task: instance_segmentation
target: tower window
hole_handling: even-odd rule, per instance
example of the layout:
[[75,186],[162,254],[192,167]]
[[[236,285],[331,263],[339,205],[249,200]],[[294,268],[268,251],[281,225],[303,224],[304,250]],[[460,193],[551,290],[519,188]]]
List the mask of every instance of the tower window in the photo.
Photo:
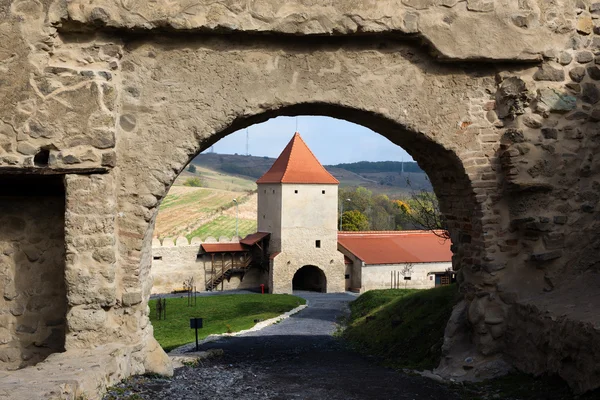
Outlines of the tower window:
[[325,194],[325,190],[322,190],[322,194]]
[[316,248],[321,248],[321,242],[320,240],[316,240],[315,242]]
[[293,191],[296,193],[294,194],[298,194],[298,190]]
[[265,195],[266,193],[266,188],[264,191]]
[[161,256],[153,256],[153,260],[162,260],[163,257]]
[[274,195],[275,191],[275,190],[272,191]]
[[263,219],[265,219],[265,215],[263,215]]

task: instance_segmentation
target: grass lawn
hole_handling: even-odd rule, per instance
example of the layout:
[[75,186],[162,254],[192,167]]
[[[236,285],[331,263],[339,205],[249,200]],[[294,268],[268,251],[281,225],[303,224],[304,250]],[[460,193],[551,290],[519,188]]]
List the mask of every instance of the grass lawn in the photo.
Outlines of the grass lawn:
[[265,320],[279,315],[305,303],[304,299],[295,296],[283,294],[242,294],[238,295],[223,295],[203,297],[198,297],[196,307],[187,307],[187,298],[167,298],[167,320],[156,320],[156,300],[150,300],[150,319],[154,327],[154,336],[163,348],[168,351],[185,344],[195,341],[195,331],[188,326],[190,318],[199,317],[203,318],[203,328],[199,330],[199,338],[204,338],[211,334],[233,332],[248,329],[255,325],[254,319]]
[[368,291],[350,304],[351,315],[343,335],[357,351],[380,357],[384,364],[395,368],[428,369],[434,368],[439,363],[445,327],[453,307],[460,298],[456,285],[452,285],[428,290],[393,289]]
[[[203,240],[210,236],[211,236],[217,239],[222,236],[230,238],[235,236],[236,231],[235,226],[237,218],[225,215],[223,215],[204,225],[203,225],[186,236],[189,240],[194,237],[199,237]],[[257,223],[256,220],[238,219],[238,228],[239,236],[243,238],[248,234],[256,232]]]

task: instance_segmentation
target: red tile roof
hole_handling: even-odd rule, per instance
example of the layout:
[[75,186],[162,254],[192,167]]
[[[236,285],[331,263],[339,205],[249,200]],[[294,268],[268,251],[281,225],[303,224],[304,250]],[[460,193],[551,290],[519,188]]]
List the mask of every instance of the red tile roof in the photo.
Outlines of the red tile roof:
[[309,184],[339,184],[339,181],[332,176],[320,163],[297,132],[271,167],[256,183],[286,183]]
[[240,243],[205,243],[201,245],[203,250],[207,253],[233,252],[243,252],[248,250]]
[[241,243],[248,246],[252,246],[264,238],[270,235],[270,233],[266,232],[258,232],[251,234],[247,235],[244,239],[240,240],[240,244]]
[[338,244],[367,264],[395,264],[400,263],[447,262],[451,261],[452,253],[450,249],[451,241],[442,239],[429,231],[387,231],[383,232],[338,232]]

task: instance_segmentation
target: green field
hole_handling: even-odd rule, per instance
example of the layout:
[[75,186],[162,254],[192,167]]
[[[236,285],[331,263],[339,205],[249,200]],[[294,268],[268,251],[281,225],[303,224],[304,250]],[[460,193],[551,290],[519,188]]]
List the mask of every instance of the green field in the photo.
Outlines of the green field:
[[[204,225],[203,225],[186,236],[189,240],[194,237],[199,237],[203,240],[210,236],[211,236],[217,239],[222,236],[230,238],[236,235],[236,218],[229,216],[223,215]],[[256,220],[239,219],[238,224],[238,228],[239,236],[243,238],[247,235],[256,232],[257,224]]]
[[199,330],[199,338],[204,338],[209,335],[243,330],[248,329],[255,325],[255,320],[264,320],[276,317],[300,305],[305,304],[305,300],[295,296],[285,294],[281,295],[273,294],[243,294],[239,295],[224,295],[204,297],[198,297],[196,307],[187,307],[187,297],[175,298],[168,298],[166,302],[167,320],[157,320],[156,315],[156,300],[150,300],[150,319],[154,328],[154,336],[166,352],[175,348],[195,341],[195,331],[189,327],[189,318],[203,317],[203,328]]

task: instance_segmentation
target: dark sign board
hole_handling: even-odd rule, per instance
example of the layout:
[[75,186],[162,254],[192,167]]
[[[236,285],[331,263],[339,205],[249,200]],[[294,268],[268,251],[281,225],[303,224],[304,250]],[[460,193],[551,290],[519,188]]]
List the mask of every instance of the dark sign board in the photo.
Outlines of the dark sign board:
[[203,328],[203,319],[201,318],[191,318],[190,321],[190,328],[193,329],[199,329]]

